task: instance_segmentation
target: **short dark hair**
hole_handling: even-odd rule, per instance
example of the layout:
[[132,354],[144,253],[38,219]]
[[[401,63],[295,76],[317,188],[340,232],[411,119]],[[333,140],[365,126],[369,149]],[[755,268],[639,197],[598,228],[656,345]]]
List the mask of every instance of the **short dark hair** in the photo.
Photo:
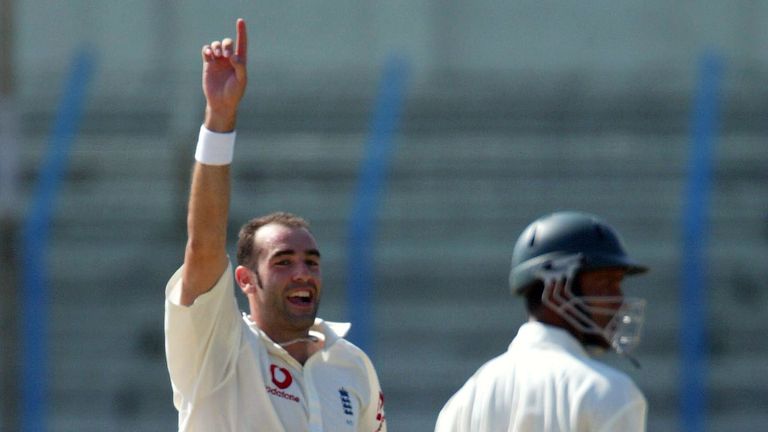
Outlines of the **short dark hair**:
[[259,250],[254,250],[254,241],[255,233],[262,227],[269,224],[277,224],[292,228],[303,228],[310,232],[309,223],[303,218],[287,212],[276,212],[252,219],[242,226],[239,232],[237,247],[237,260],[238,264],[249,268],[253,263],[254,256],[258,256]]

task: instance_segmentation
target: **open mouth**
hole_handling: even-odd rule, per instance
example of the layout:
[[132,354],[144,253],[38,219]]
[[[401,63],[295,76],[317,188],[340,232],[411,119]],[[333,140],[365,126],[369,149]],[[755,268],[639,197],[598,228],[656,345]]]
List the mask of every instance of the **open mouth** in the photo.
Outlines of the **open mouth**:
[[292,304],[299,306],[305,306],[312,305],[313,301],[313,293],[309,290],[298,290],[291,293],[288,297],[288,301]]

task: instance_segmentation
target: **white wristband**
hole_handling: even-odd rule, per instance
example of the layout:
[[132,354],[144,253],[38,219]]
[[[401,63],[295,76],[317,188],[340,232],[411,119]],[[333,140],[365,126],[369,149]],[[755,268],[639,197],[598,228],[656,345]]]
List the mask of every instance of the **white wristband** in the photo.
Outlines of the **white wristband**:
[[202,164],[211,165],[228,165],[232,163],[236,132],[222,133],[212,132],[202,125],[200,129],[195,155],[195,159]]

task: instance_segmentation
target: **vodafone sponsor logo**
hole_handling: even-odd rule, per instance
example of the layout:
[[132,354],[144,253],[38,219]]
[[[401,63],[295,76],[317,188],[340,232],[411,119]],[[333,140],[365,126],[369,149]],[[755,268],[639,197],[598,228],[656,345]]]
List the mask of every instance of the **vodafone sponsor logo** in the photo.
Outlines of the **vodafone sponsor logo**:
[[267,392],[271,395],[275,396],[295,402],[300,402],[300,398],[285,391],[284,390],[291,386],[293,379],[289,371],[285,368],[280,367],[274,364],[270,364],[270,373],[272,382],[277,388],[267,385],[265,387]]

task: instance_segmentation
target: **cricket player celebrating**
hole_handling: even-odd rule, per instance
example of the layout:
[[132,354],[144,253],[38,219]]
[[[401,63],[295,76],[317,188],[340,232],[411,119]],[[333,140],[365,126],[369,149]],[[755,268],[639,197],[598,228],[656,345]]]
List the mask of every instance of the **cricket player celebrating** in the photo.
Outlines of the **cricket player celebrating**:
[[[382,394],[376,373],[368,357],[358,348],[343,338],[350,324],[326,322],[316,317],[322,291],[321,254],[308,225],[302,218],[286,213],[275,213],[249,221],[241,228],[237,248],[237,267],[233,269],[226,252],[226,231],[230,193],[229,167],[232,162],[237,110],[245,91],[247,79],[247,36],[245,23],[241,18],[237,23],[237,37],[234,43],[229,37],[202,47],[203,72],[202,83],[206,100],[205,117],[196,150],[188,210],[188,238],[183,265],[171,278],[166,287],[165,316],[166,355],[180,432],[211,432],[386,431]],[[234,294],[234,281],[248,299],[249,314],[240,315]]]
[[608,225],[593,215],[574,212],[559,212],[538,219],[526,228],[517,241],[513,252],[510,282],[513,292],[525,298],[530,321],[522,325],[506,352],[483,365],[447,403],[440,413],[435,432],[637,432],[645,430],[647,404],[644,396],[627,375],[591,358],[586,350],[610,348],[625,356],[638,344],[643,318],[644,300],[623,297],[621,283],[624,276],[647,271],[627,256],[617,233]]

